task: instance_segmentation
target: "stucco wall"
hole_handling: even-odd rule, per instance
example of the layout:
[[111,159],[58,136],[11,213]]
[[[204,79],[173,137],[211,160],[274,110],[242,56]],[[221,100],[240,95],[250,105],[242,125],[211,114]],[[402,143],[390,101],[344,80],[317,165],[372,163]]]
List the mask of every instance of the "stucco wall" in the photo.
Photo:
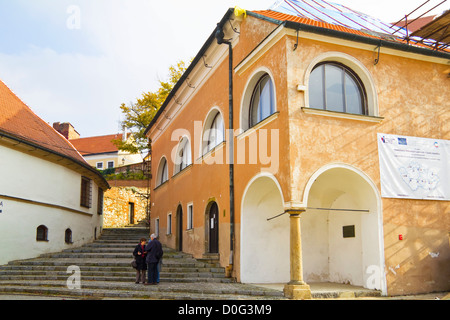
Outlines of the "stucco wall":
[[[141,221],[145,221],[147,218],[146,207],[147,209],[147,201],[146,197],[147,193],[147,188],[127,187],[113,187],[104,194],[104,228],[117,228],[124,227],[131,224],[135,224]],[[133,223],[130,219],[129,203],[134,203],[134,219]]]
[[[379,164],[377,144],[377,133],[382,133],[440,139],[450,139],[450,89],[450,82],[445,72],[448,68],[447,64],[430,62],[427,57],[406,58],[401,55],[381,54],[379,63],[374,66],[374,55],[372,51],[352,48],[346,46],[301,39],[301,50],[289,51],[289,78],[288,82],[289,92],[291,143],[291,166],[297,168],[297,174],[293,176],[294,196],[299,201],[304,200],[306,184],[312,175],[323,166],[332,163],[341,162],[351,165],[365,173],[380,189]],[[450,286],[450,250],[448,240],[450,203],[446,201],[404,200],[383,198],[382,202],[385,266],[386,279],[389,295],[448,290]],[[309,85],[304,81],[308,67],[315,58],[327,52],[338,52],[347,55],[361,63],[370,73],[376,90],[379,113],[374,115],[385,119],[374,123],[370,122],[313,115],[302,112],[301,107],[308,107],[304,92],[297,91],[297,85]],[[291,48],[297,39],[291,37],[286,47]],[[404,236],[404,240],[399,240],[400,233]]]
[[[43,253],[56,252],[67,248],[79,246],[92,241],[100,235],[102,226],[102,216],[97,214],[98,186],[92,181],[91,208],[84,208],[80,206],[81,174],[49,161],[0,145],[0,196],[0,201],[4,204],[0,216],[0,237],[2,245],[0,249],[0,265],[12,260],[36,257]],[[45,225],[48,229],[48,241],[36,241],[36,228],[41,225]],[[65,244],[65,231],[69,227],[72,231],[72,244]]]
[[[329,165],[338,164],[350,168],[366,180],[362,187],[371,186],[369,205],[361,198],[350,200],[350,188],[334,205],[348,206],[355,202],[370,211],[371,217],[362,216],[354,224],[363,231],[363,255],[357,283],[366,285],[368,267],[374,265],[381,268],[380,275],[387,282],[387,294],[400,294],[448,290],[450,286],[449,273],[450,250],[448,240],[450,206],[448,201],[429,201],[381,199],[377,141],[377,132],[450,140],[450,90],[442,90],[450,85],[445,70],[449,69],[447,64],[422,56],[406,56],[401,52],[381,51],[380,62],[374,66],[375,48],[336,39],[311,40],[311,35],[300,38],[297,50],[293,50],[297,39],[287,32],[260,57],[250,62],[243,71],[234,73],[234,128],[239,128],[246,91],[251,80],[261,70],[267,70],[274,82],[277,114],[251,131],[235,138],[235,145],[246,140],[245,156],[248,160],[264,129],[269,135],[275,130],[279,131],[278,149],[272,149],[273,142],[268,142],[269,150],[277,150],[279,165],[270,173],[278,185],[285,205],[297,204],[305,207],[309,205],[307,187],[316,172]],[[204,121],[209,111],[214,107],[221,110],[226,129],[228,126],[228,69],[226,60],[214,69],[214,74],[196,92],[153,145],[153,177],[157,176],[158,162],[164,155],[169,163],[169,181],[156,188],[155,179],[152,180],[152,221],[159,217],[161,240],[174,248],[176,244],[175,228],[177,207],[181,205],[184,212],[183,250],[200,256],[207,251],[207,225],[206,210],[211,199],[218,203],[220,216],[220,258],[223,266],[229,264],[230,222],[228,165],[207,165],[202,159],[196,163],[200,153],[195,147],[194,121]],[[317,58],[330,52],[337,52],[341,63],[362,69],[371,95],[371,117],[350,118],[307,113],[301,108],[309,106],[305,95],[308,89],[305,81]],[[256,164],[244,163],[235,166],[235,236],[234,275],[240,280],[241,256],[240,249],[248,239],[240,233],[243,203],[248,202],[243,196],[251,181],[267,168],[258,157]],[[234,46],[235,65],[241,62],[277,26],[249,17],[242,22],[239,43]],[[181,127],[190,133],[194,165],[174,177],[171,153],[181,137],[173,137],[172,133]],[[194,230],[186,231],[186,207],[192,201],[194,205]],[[227,146],[226,142],[211,155],[223,160]],[[167,237],[166,222],[168,213],[172,213],[172,233]],[[320,223],[319,219],[306,222],[302,228],[311,228],[315,224]],[[271,237],[280,247],[290,245],[275,237]],[[335,219],[336,225],[346,223],[346,216]],[[376,245],[368,248],[364,242],[376,241]],[[399,232],[406,236],[404,241],[397,240]],[[262,247],[255,246],[255,250],[265,251]],[[366,258],[369,253],[376,258]],[[270,215],[262,210],[264,217]],[[339,274],[333,280],[342,278]],[[378,229],[371,228],[374,223]]]

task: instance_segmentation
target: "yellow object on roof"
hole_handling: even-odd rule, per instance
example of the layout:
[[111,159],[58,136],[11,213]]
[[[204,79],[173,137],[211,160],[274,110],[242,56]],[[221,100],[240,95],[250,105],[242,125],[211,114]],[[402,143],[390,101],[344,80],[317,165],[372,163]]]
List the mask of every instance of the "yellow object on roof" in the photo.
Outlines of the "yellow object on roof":
[[234,13],[236,17],[241,17],[239,16],[244,15],[244,18],[246,18],[247,14],[245,9],[239,8],[241,7],[236,6],[235,9]]

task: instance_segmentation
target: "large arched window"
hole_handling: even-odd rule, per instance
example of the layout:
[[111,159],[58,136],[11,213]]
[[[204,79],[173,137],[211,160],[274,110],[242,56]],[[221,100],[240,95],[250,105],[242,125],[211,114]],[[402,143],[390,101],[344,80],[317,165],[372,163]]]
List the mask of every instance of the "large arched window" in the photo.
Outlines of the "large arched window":
[[224,141],[224,136],[225,132],[224,127],[224,122],[222,116],[220,112],[215,110],[210,113],[205,123],[205,130],[203,136],[203,142],[202,146],[203,154],[207,153],[216,147]]
[[275,112],[275,100],[273,84],[271,79],[268,74],[264,74],[259,80],[253,91],[252,97],[250,102],[249,115],[249,128],[254,126],[271,115]]
[[309,81],[309,104],[311,108],[362,115],[368,115],[367,100],[364,86],[358,76],[351,69],[340,63],[336,62],[325,62],[317,65],[310,74]]
[[157,173],[156,187],[157,186],[161,185],[167,181],[168,181],[168,165],[167,161],[165,157],[163,157],[160,162]]
[[177,152],[175,159],[175,174],[178,173],[186,168],[192,164],[191,153],[191,148],[189,139],[185,136],[180,142],[178,147]]

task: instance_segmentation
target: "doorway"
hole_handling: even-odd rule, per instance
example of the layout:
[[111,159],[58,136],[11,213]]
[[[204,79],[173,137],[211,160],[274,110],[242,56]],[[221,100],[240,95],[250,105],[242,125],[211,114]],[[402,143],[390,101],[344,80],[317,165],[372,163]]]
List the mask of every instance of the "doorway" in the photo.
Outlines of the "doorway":
[[218,206],[216,202],[213,202],[210,207],[209,212],[209,253],[219,253],[219,213]]
[[129,213],[129,222],[130,224],[134,224],[135,222],[135,204],[131,202],[129,202],[129,207],[128,205]]
[[182,251],[183,249],[183,210],[181,205],[179,205],[177,209],[176,218],[176,250],[178,251]]

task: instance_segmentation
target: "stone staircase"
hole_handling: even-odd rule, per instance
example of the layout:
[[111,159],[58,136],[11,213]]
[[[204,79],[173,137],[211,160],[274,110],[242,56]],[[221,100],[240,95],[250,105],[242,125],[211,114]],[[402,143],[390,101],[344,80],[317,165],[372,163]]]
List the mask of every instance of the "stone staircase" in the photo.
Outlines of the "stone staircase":
[[[195,300],[210,299],[214,300],[261,299],[283,299],[283,295],[280,291],[242,284],[234,283],[232,279],[225,277],[225,271],[214,257],[197,260],[188,254],[178,252],[165,247],[162,268],[160,275],[160,284],[156,286],[148,286],[141,284],[135,284],[135,271],[131,266],[132,252],[141,237],[149,238],[147,228],[132,227],[117,229],[104,229],[102,236],[94,242],[79,248],[72,248],[59,253],[46,254],[35,259],[12,261],[8,265],[0,266],[0,294],[43,295],[87,299],[174,299]],[[76,266],[79,271],[81,288],[72,288],[73,281],[68,281],[74,274],[68,266]]]

